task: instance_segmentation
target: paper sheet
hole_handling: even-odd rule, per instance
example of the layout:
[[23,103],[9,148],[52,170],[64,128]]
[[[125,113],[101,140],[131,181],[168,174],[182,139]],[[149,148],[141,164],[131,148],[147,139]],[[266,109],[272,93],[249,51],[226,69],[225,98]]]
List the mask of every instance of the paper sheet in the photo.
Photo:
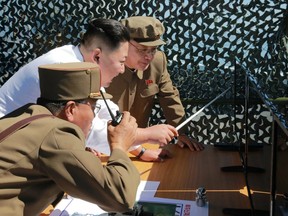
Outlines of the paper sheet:
[[[177,213],[172,215],[179,216],[208,216],[208,204],[203,207],[198,207],[195,201],[183,200],[172,199],[160,198],[155,197],[155,194],[160,183],[161,182],[149,181],[141,181],[138,187],[136,198],[136,202],[145,202],[151,204],[155,203],[168,204],[174,204],[178,206]],[[108,216],[108,213],[104,211],[95,204],[79,199],[68,196],[68,199],[62,199],[49,216],[88,216]]]
[[[95,204],[85,201],[80,199],[74,198],[68,195],[68,199],[62,199],[50,215],[51,216],[68,216],[85,215],[89,214],[94,215],[107,215],[107,212],[104,211]],[[159,185],[159,182],[153,181],[141,181],[138,187],[138,188],[136,196],[136,201],[143,198],[148,199],[151,197],[154,197],[155,194]],[[145,193],[145,190],[149,190],[147,191]]]

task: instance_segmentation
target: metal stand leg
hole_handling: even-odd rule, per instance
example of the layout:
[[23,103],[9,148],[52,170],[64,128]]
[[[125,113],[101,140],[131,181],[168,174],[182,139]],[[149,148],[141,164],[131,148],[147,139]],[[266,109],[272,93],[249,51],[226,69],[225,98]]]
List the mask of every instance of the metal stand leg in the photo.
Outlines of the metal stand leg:
[[278,138],[277,133],[278,129],[278,125],[273,116],[272,129],[272,143],[271,162],[271,175],[270,182],[271,180],[270,191],[270,216],[274,216],[275,214],[275,207],[276,189],[276,183],[277,165],[277,148]]

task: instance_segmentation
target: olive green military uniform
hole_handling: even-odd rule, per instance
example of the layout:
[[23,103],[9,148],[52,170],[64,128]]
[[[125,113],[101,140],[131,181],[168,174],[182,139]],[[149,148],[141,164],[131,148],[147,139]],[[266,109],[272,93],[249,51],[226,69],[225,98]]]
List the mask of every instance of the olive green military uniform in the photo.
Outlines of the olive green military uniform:
[[[23,119],[40,114],[51,114],[51,116],[35,120],[11,134],[0,143],[0,214],[7,216],[38,216],[48,205],[65,192],[72,196],[97,204],[104,210],[115,212],[125,212],[132,208],[134,203],[138,185],[140,180],[139,173],[125,152],[117,149],[112,151],[106,166],[102,165],[100,159],[90,152],[85,151],[85,137],[82,130],[77,125],[70,122],[59,114],[59,118],[53,115],[48,109],[43,106],[32,104],[27,104],[0,119],[0,132]],[[100,71],[97,65],[92,63],[65,63],[61,64],[53,64],[39,67],[39,81],[42,98],[54,103],[73,100],[86,99],[95,100],[102,98],[99,93],[100,85]],[[91,107],[91,117],[93,112]]]
[[[97,204],[105,210],[116,209],[120,212],[127,211],[127,204],[132,208],[134,201],[132,198],[139,183],[139,176],[138,172],[131,162],[126,153],[120,150],[114,150],[106,166],[102,166],[100,160],[91,153],[86,151],[84,145],[85,139],[82,132],[77,126],[73,124],[55,117],[46,117],[32,122],[27,126],[21,129],[10,136],[0,144],[0,209],[1,215],[10,216],[31,215],[39,215],[49,204],[55,200],[58,194],[64,191],[71,195]],[[17,117],[11,118],[5,118],[0,121],[0,132],[4,129],[17,121],[29,116],[38,114],[49,113],[47,109],[38,105],[33,105],[26,108],[22,108],[16,112]]]
[[[113,151],[109,160],[106,166],[102,167],[100,160],[91,153],[86,151],[84,145],[85,139],[81,130],[75,125],[58,118],[46,117],[32,122],[27,126],[14,133],[0,144],[0,209],[1,215],[9,216],[10,215],[37,215],[47,207],[51,202],[55,200],[58,194],[64,191],[71,195],[97,204],[102,208],[108,211],[112,206],[120,212],[127,211],[127,204],[132,207],[137,186],[135,183],[139,183],[139,176],[138,172],[125,153],[119,150]],[[38,105],[33,105],[25,109],[21,109],[16,112],[17,117],[0,120],[0,131],[19,120],[29,116],[38,114],[49,113],[47,109]]]
[[129,111],[136,119],[139,127],[147,127],[148,122],[154,103],[155,95],[158,98],[160,105],[163,110],[166,119],[169,124],[176,126],[185,119],[185,112],[180,99],[178,90],[173,85],[167,70],[167,63],[165,54],[161,51],[157,51],[152,62],[147,70],[143,71],[132,72],[130,69],[126,68],[124,73],[115,77],[110,85],[106,90],[109,93],[113,95],[112,101],[118,105],[121,111]]

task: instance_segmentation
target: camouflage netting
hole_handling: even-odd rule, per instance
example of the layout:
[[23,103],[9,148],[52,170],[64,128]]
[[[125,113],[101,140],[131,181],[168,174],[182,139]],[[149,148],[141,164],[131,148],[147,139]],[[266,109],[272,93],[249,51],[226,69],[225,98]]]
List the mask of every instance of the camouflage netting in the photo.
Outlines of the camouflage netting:
[[[60,0],[50,1],[46,0],[2,0],[0,4],[0,44],[1,49],[0,56],[1,60],[0,67],[0,86],[16,72],[21,66],[53,48],[66,44],[77,44],[81,34],[90,18],[101,17],[119,19],[135,15],[155,16],[164,23],[166,30],[164,39],[168,44],[160,48],[167,54],[170,73],[173,81],[179,90],[187,111],[188,116],[194,113],[206,103],[228,88],[234,86],[223,98],[200,114],[190,125],[192,136],[207,144],[223,141],[234,141],[236,135],[243,136],[244,92],[244,70],[239,65],[243,65],[257,78],[257,82],[262,84],[263,90],[269,90],[272,98],[283,97],[288,95],[287,56],[287,35],[285,38],[285,26],[287,26],[287,0],[261,0],[256,2],[251,0],[224,1],[214,0],[181,1],[153,0],[142,1],[138,0],[131,1],[125,0],[118,1]],[[249,132],[251,140],[261,143],[270,143],[271,118],[266,108],[256,94],[250,94],[251,100],[249,107]],[[151,117],[151,125],[163,121],[161,109],[156,104]],[[238,67],[235,61],[235,57],[239,60]]]

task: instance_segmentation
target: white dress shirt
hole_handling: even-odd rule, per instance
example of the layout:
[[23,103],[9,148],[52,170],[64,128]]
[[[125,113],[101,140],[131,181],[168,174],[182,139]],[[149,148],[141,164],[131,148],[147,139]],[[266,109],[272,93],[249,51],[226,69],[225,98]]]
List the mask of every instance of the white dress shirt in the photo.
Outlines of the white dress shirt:
[[[22,106],[28,103],[36,103],[38,97],[40,97],[38,66],[46,64],[77,62],[82,62],[83,58],[79,49],[80,46],[66,45],[61,47],[56,48],[37,58],[22,67],[8,80],[5,83],[0,89],[0,117],[1,117]],[[106,106],[103,100],[99,100],[96,102],[101,104],[101,110],[95,117],[93,121],[93,125],[91,129],[87,143],[89,147],[93,148],[98,151],[110,155],[110,149],[107,138],[107,121],[111,119]],[[107,100],[114,114],[119,109],[118,106],[111,101]]]
[[0,117],[1,117],[22,106],[28,103],[35,103],[38,97],[40,97],[39,79],[38,70],[38,66],[46,64],[61,63],[76,62],[80,62],[84,60],[81,54],[78,46],[66,45],[61,47],[53,49],[47,53],[39,57],[22,67],[9,79],[8,79],[0,89]]

